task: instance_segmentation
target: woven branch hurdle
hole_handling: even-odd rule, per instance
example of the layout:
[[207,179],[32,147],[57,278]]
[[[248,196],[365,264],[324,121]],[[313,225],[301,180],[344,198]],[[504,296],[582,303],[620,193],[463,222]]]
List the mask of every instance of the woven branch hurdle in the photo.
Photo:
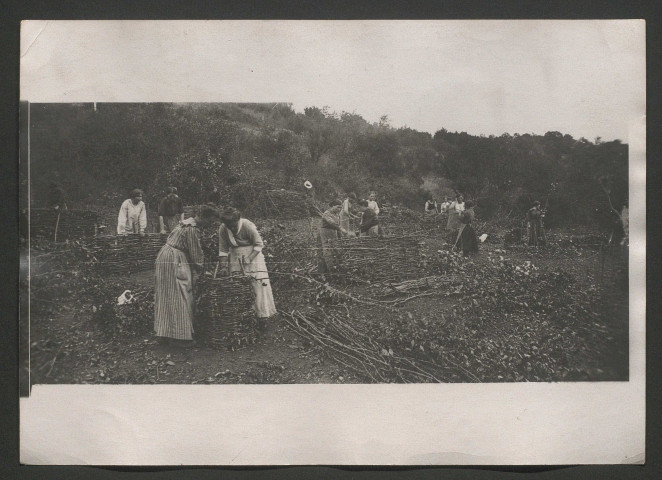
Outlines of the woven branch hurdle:
[[32,208],[30,211],[30,236],[37,238],[46,238],[59,241],[79,238],[93,236],[97,233],[97,228],[100,222],[100,217],[96,212],[88,210],[57,210],[50,208]]
[[333,259],[333,270],[337,273],[346,273],[371,282],[391,282],[420,277],[425,258],[421,255],[423,235],[403,235],[401,236],[376,237],[341,238],[332,240],[326,248]]
[[86,246],[97,260],[97,266],[103,273],[114,274],[127,274],[147,270],[153,268],[158,253],[167,240],[167,234],[152,233],[142,236],[135,234],[124,236],[99,236],[89,239]]
[[201,277],[195,290],[198,290],[197,313],[198,324],[195,329],[207,343],[216,348],[233,347],[249,343],[255,339],[256,333],[253,306],[253,290],[250,282],[254,281],[248,277],[235,275],[227,277]]

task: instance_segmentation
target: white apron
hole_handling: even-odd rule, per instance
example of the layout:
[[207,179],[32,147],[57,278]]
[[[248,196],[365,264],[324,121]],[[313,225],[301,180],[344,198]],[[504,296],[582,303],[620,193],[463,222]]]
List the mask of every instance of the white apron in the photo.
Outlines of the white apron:
[[229,262],[230,274],[235,273],[244,272],[249,276],[253,278],[251,282],[253,287],[255,298],[254,309],[257,317],[262,318],[271,317],[277,313],[274,302],[264,255],[260,251],[249,265],[244,264],[244,269],[241,268],[240,259],[249,257],[253,250],[253,246],[238,246],[236,241],[232,233],[228,228],[228,236],[232,246],[229,252]]

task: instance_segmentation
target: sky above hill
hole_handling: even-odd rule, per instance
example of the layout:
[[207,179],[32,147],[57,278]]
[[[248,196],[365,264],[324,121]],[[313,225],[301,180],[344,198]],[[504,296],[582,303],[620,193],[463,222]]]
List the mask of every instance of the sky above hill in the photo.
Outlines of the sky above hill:
[[306,106],[329,106],[330,110],[356,112],[372,123],[387,114],[393,127],[405,126],[432,133],[442,128],[479,135],[560,132],[592,140],[598,137],[627,141],[629,128],[645,111],[645,24],[636,20],[596,21],[460,21],[27,21],[21,25],[21,98],[34,102],[152,102],[288,102],[299,112]]

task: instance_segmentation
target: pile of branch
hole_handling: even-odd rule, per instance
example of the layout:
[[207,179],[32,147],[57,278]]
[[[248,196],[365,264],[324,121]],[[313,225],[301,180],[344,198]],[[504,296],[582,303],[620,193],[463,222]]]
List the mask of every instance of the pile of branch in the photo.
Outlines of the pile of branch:
[[423,237],[419,235],[408,235],[377,237],[340,238],[331,241],[329,247],[334,263],[333,268],[335,272],[346,273],[371,282],[396,282],[408,279],[419,277],[424,268],[425,258],[422,254]]
[[124,274],[142,271],[153,268],[158,253],[166,241],[168,235],[156,233],[150,233],[143,236],[137,235],[117,236],[111,235],[94,237],[88,240],[86,247],[94,256],[100,273],[115,274]]
[[30,237],[45,238],[56,241],[61,241],[84,237],[93,236],[97,233],[97,228],[100,221],[99,216],[96,212],[87,210],[57,210],[49,208],[34,208],[30,210]]
[[[441,382],[440,375],[423,368],[419,363],[412,359],[394,354],[392,350],[388,349],[374,341],[368,336],[358,331],[338,313],[318,309],[305,312],[296,311],[282,314],[289,328],[306,340],[312,341],[324,349],[325,353],[336,361],[375,383],[418,383]],[[441,368],[435,365],[435,371]]]

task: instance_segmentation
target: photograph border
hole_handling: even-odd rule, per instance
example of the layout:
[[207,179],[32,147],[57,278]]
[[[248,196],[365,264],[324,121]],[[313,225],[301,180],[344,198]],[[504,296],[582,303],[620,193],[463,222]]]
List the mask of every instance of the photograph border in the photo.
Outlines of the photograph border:
[[[18,83],[13,79],[2,87],[4,96],[11,98],[17,98],[11,88]],[[15,258],[17,257],[12,258],[11,255],[5,255],[4,252],[7,252],[11,254],[12,250],[17,247],[11,245],[11,242],[7,242],[9,248],[3,250],[3,254],[6,260],[5,265],[11,265],[12,263],[16,263]],[[15,335],[11,335],[5,336],[5,340],[7,344],[8,349],[7,347],[6,351],[12,352],[16,352],[16,348],[12,348],[11,341],[12,338],[16,339]],[[16,131],[16,126],[11,122],[13,122],[12,118],[16,118],[16,115],[9,115],[10,122],[6,122],[8,127],[4,132],[9,132]],[[12,171],[12,166],[10,161],[9,169],[7,171],[9,175],[6,175],[5,186],[11,187],[13,184],[11,175]],[[17,45],[17,39],[16,30],[10,30],[10,34],[13,33],[14,41],[9,42],[5,42],[4,48],[15,46]],[[649,394],[654,393],[659,400],[659,387],[653,386],[653,389],[649,388],[651,387],[650,380],[648,385],[649,389],[648,390]],[[659,167],[659,163],[654,166],[650,164],[652,163],[648,161],[649,173],[651,176]],[[652,332],[655,333],[658,329],[652,324],[651,327],[648,331],[649,347],[651,343],[650,339]],[[657,352],[653,352],[651,357],[651,352],[649,348],[649,353],[648,360],[650,363],[653,358],[659,358],[659,349]],[[586,471],[586,469],[590,469],[590,467],[576,467],[572,469],[576,474],[580,471]],[[654,275],[658,275],[651,268],[647,268],[647,275],[649,279]],[[648,103],[649,109],[651,105],[659,106],[659,101],[650,101],[649,99]],[[14,311],[15,303],[13,306],[11,300],[7,303],[10,311]],[[651,366],[650,370],[647,365],[647,368],[650,379],[651,371],[655,371],[656,366],[652,365]],[[18,101],[15,101],[16,105],[9,108],[12,111],[16,111],[18,107]],[[9,68],[5,71],[11,75],[12,71],[16,72],[18,69]],[[6,204],[6,208],[11,210],[12,205],[11,198],[10,201]],[[608,471],[605,466],[597,469],[604,473]],[[7,369],[3,369],[3,374],[8,372],[11,377],[11,368]],[[657,38],[658,44],[655,48],[655,52],[659,52],[659,36]],[[401,473],[403,469],[399,469],[395,469],[391,471],[394,473]],[[650,55],[651,45],[649,42],[648,47],[649,54],[648,57],[650,66]],[[14,226],[10,226],[9,232],[8,236],[11,237],[11,229],[16,230]],[[653,205],[649,204],[648,208],[656,209],[660,208]],[[650,116],[648,120],[651,126],[654,117]],[[17,152],[17,149],[10,146],[10,155],[12,151]],[[659,34],[659,25],[655,25],[655,31]],[[658,68],[658,71],[653,74],[659,79],[659,66]],[[649,159],[654,150],[648,149]],[[621,478],[632,478],[629,473],[626,473],[626,477],[618,477]],[[4,191],[6,192],[14,190],[13,188],[6,188]],[[6,288],[7,286],[11,287],[11,283],[10,285],[5,284],[5,290],[11,290],[11,288]],[[12,58],[16,58],[16,49],[12,54]],[[523,471],[521,466],[519,470],[516,468],[512,471]],[[651,29],[651,25],[649,22],[648,26],[649,34]],[[653,299],[649,299],[649,301],[659,302],[659,300]],[[523,467],[525,471],[529,471],[531,471],[531,467],[527,470],[527,467]],[[651,70],[649,69],[648,75],[650,80],[651,74]],[[653,345],[659,347],[659,341],[655,341],[657,342]],[[466,472],[473,471],[473,469],[463,470]],[[659,140],[656,151],[659,152]],[[10,388],[7,391],[11,392],[15,390]],[[652,143],[649,136],[648,144]],[[626,9],[631,12],[633,9],[631,8]],[[648,84],[650,85],[655,84],[649,81]],[[544,467],[543,470],[548,470],[548,467]],[[655,115],[659,118],[659,112]],[[642,467],[638,470],[644,470],[644,467]],[[625,472],[621,467],[621,473]],[[649,256],[649,267],[651,261]],[[455,473],[459,473],[463,471],[460,470]],[[654,225],[649,225],[649,227],[654,227]],[[650,428],[646,430],[650,433]],[[651,92],[648,92],[648,95],[651,95]],[[651,185],[648,185],[648,188],[651,188]],[[557,470],[555,467],[551,470]],[[608,473],[606,478],[610,477]],[[13,401],[9,403],[10,406],[13,402]],[[6,95],[8,91],[10,94]],[[303,469],[308,471],[310,469]],[[11,155],[8,157],[13,158]],[[633,7],[630,4],[629,7]],[[647,466],[645,470],[648,470]],[[230,472],[234,472],[231,469]],[[13,333],[16,334],[15,330]],[[329,470],[327,469],[321,469],[324,470]],[[16,65],[14,63],[14,68]],[[649,233],[652,234],[652,231]],[[556,475],[553,476],[556,478]],[[9,135],[10,137],[13,135]],[[15,142],[11,142],[12,144]],[[15,207],[15,203],[13,206]],[[659,419],[659,415],[657,418]],[[345,469],[346,467],[342,467]]]

